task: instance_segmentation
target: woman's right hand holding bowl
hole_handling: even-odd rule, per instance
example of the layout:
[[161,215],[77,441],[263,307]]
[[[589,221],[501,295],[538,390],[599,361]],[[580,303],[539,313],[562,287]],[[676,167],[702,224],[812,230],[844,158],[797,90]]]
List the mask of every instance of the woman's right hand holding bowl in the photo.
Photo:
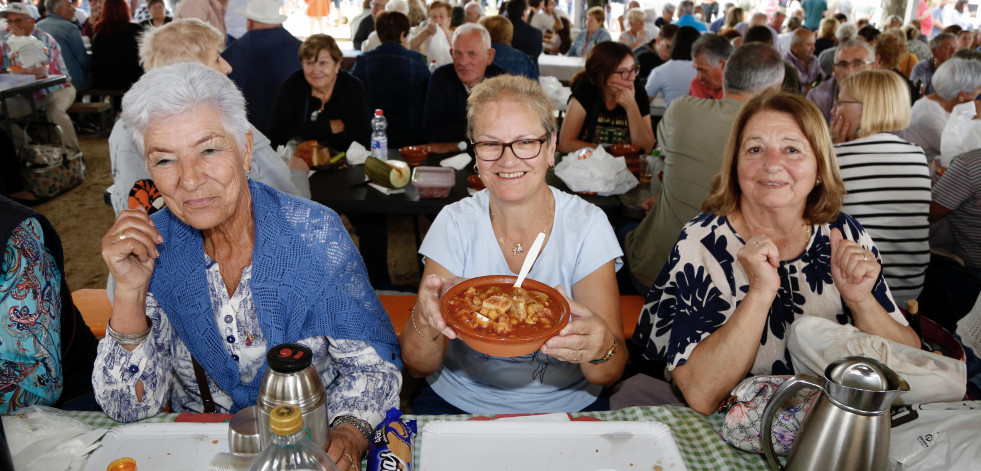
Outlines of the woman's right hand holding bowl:
[[448,324],[440,311],[440,298],[448,289],[463,280],[458,277],[448,281],[436,274],[430,274],[424,280],[418,293],[418,308],[414,313],[419,328],[426,332],[431,329],[437,330],[448,338],[453,339],[457,338],[457,334]]

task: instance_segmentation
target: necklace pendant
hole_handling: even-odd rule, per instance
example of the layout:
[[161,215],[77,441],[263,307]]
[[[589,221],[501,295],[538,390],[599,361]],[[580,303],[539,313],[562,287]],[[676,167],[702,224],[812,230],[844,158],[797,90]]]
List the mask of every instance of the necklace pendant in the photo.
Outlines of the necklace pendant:
[[518,255],[518,254],[523,252],[523,248],[521,244],[519,243],[515,243],[513,250],[513,255]]
[[254,335],[250,332],[246,334],[245,343],[246,346],[251,346],[254,340]]

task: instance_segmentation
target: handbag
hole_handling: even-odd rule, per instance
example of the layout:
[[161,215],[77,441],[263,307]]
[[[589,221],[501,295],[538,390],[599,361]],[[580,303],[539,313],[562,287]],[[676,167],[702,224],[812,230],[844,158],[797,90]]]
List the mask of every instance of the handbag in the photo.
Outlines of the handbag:
[[84,182],[85,166],[83,156],[80,149],[65,145],[63,141],[61,127],[54,124],[39,123],[45,126],[49,126],[56,131],[58,143],[36,143],[24,145],[21,149],[20,158],[20,175],[25,189],[34,194],[38,203],[42,203],[78,186]]
[[[720,435],[729,444],[743,451],[762,454],[761,433],[763,429],[762,418],[766,406],[779,388],[790,376],[772,376],[763,375],[746,378],[732,390],[732,396],[719,406],[719,412],[726,413]],[[771,439],[775,452],[779,455],[789,454],[798,430],[803,422],[805,416],[821,393],[819,389],[800,388],[782,405],[782,411],[777,413],[773,423]]]

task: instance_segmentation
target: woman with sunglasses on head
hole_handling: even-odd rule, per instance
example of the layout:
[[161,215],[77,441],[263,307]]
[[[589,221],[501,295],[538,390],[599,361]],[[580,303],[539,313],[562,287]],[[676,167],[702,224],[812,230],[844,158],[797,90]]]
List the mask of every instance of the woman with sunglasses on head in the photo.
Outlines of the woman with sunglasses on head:
[[655,146],[655,139],[650,118],[650,101],[643,87],[636,86],[636,79],[640,68],[636,63],[629,47],[618,42],[603,42],[595,46],[587,58],[584,71],[577,74],[571,81],[572,94],[559,136],[558,151],[566,153],[585,147],[595,147],[602,144],[630,143],[648,152]]
[[[400,339],[406,369],[414,376],[428,381],[413,407],[415,414],[560,412],[607,409],[608,400],[599,396],[602,388],[615,382],[622,374],[626,360],[616,274],[622,252],[604,212],[579,198],[549,187],[544,179],[548,168],[554,164],[556,125],[552,106],[537,82],[523,77],[505,75],[488,79],[474,88],[468,99],[468,133],[476,158],[475,168],[487,189],[442,209],[418,250],[426,264],[416,304]],[[517,275],[535,238],[540,231],[546,234],[545,243],[527,278],[561,288],[570,299],[572,321],[534,353],[512,358],[488,356],[468,347],[447,324],[440,312],[439,298],[446,289],[460,279],[489,275]]]

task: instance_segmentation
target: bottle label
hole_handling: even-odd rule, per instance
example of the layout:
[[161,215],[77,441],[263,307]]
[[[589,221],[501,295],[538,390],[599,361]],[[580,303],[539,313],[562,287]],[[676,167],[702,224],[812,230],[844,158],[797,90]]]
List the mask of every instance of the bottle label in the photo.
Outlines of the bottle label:
[[380,160],[387,160],[388,148],[387,142],[387,138],[372,137],[371,142],[371,152],[372,156]]

